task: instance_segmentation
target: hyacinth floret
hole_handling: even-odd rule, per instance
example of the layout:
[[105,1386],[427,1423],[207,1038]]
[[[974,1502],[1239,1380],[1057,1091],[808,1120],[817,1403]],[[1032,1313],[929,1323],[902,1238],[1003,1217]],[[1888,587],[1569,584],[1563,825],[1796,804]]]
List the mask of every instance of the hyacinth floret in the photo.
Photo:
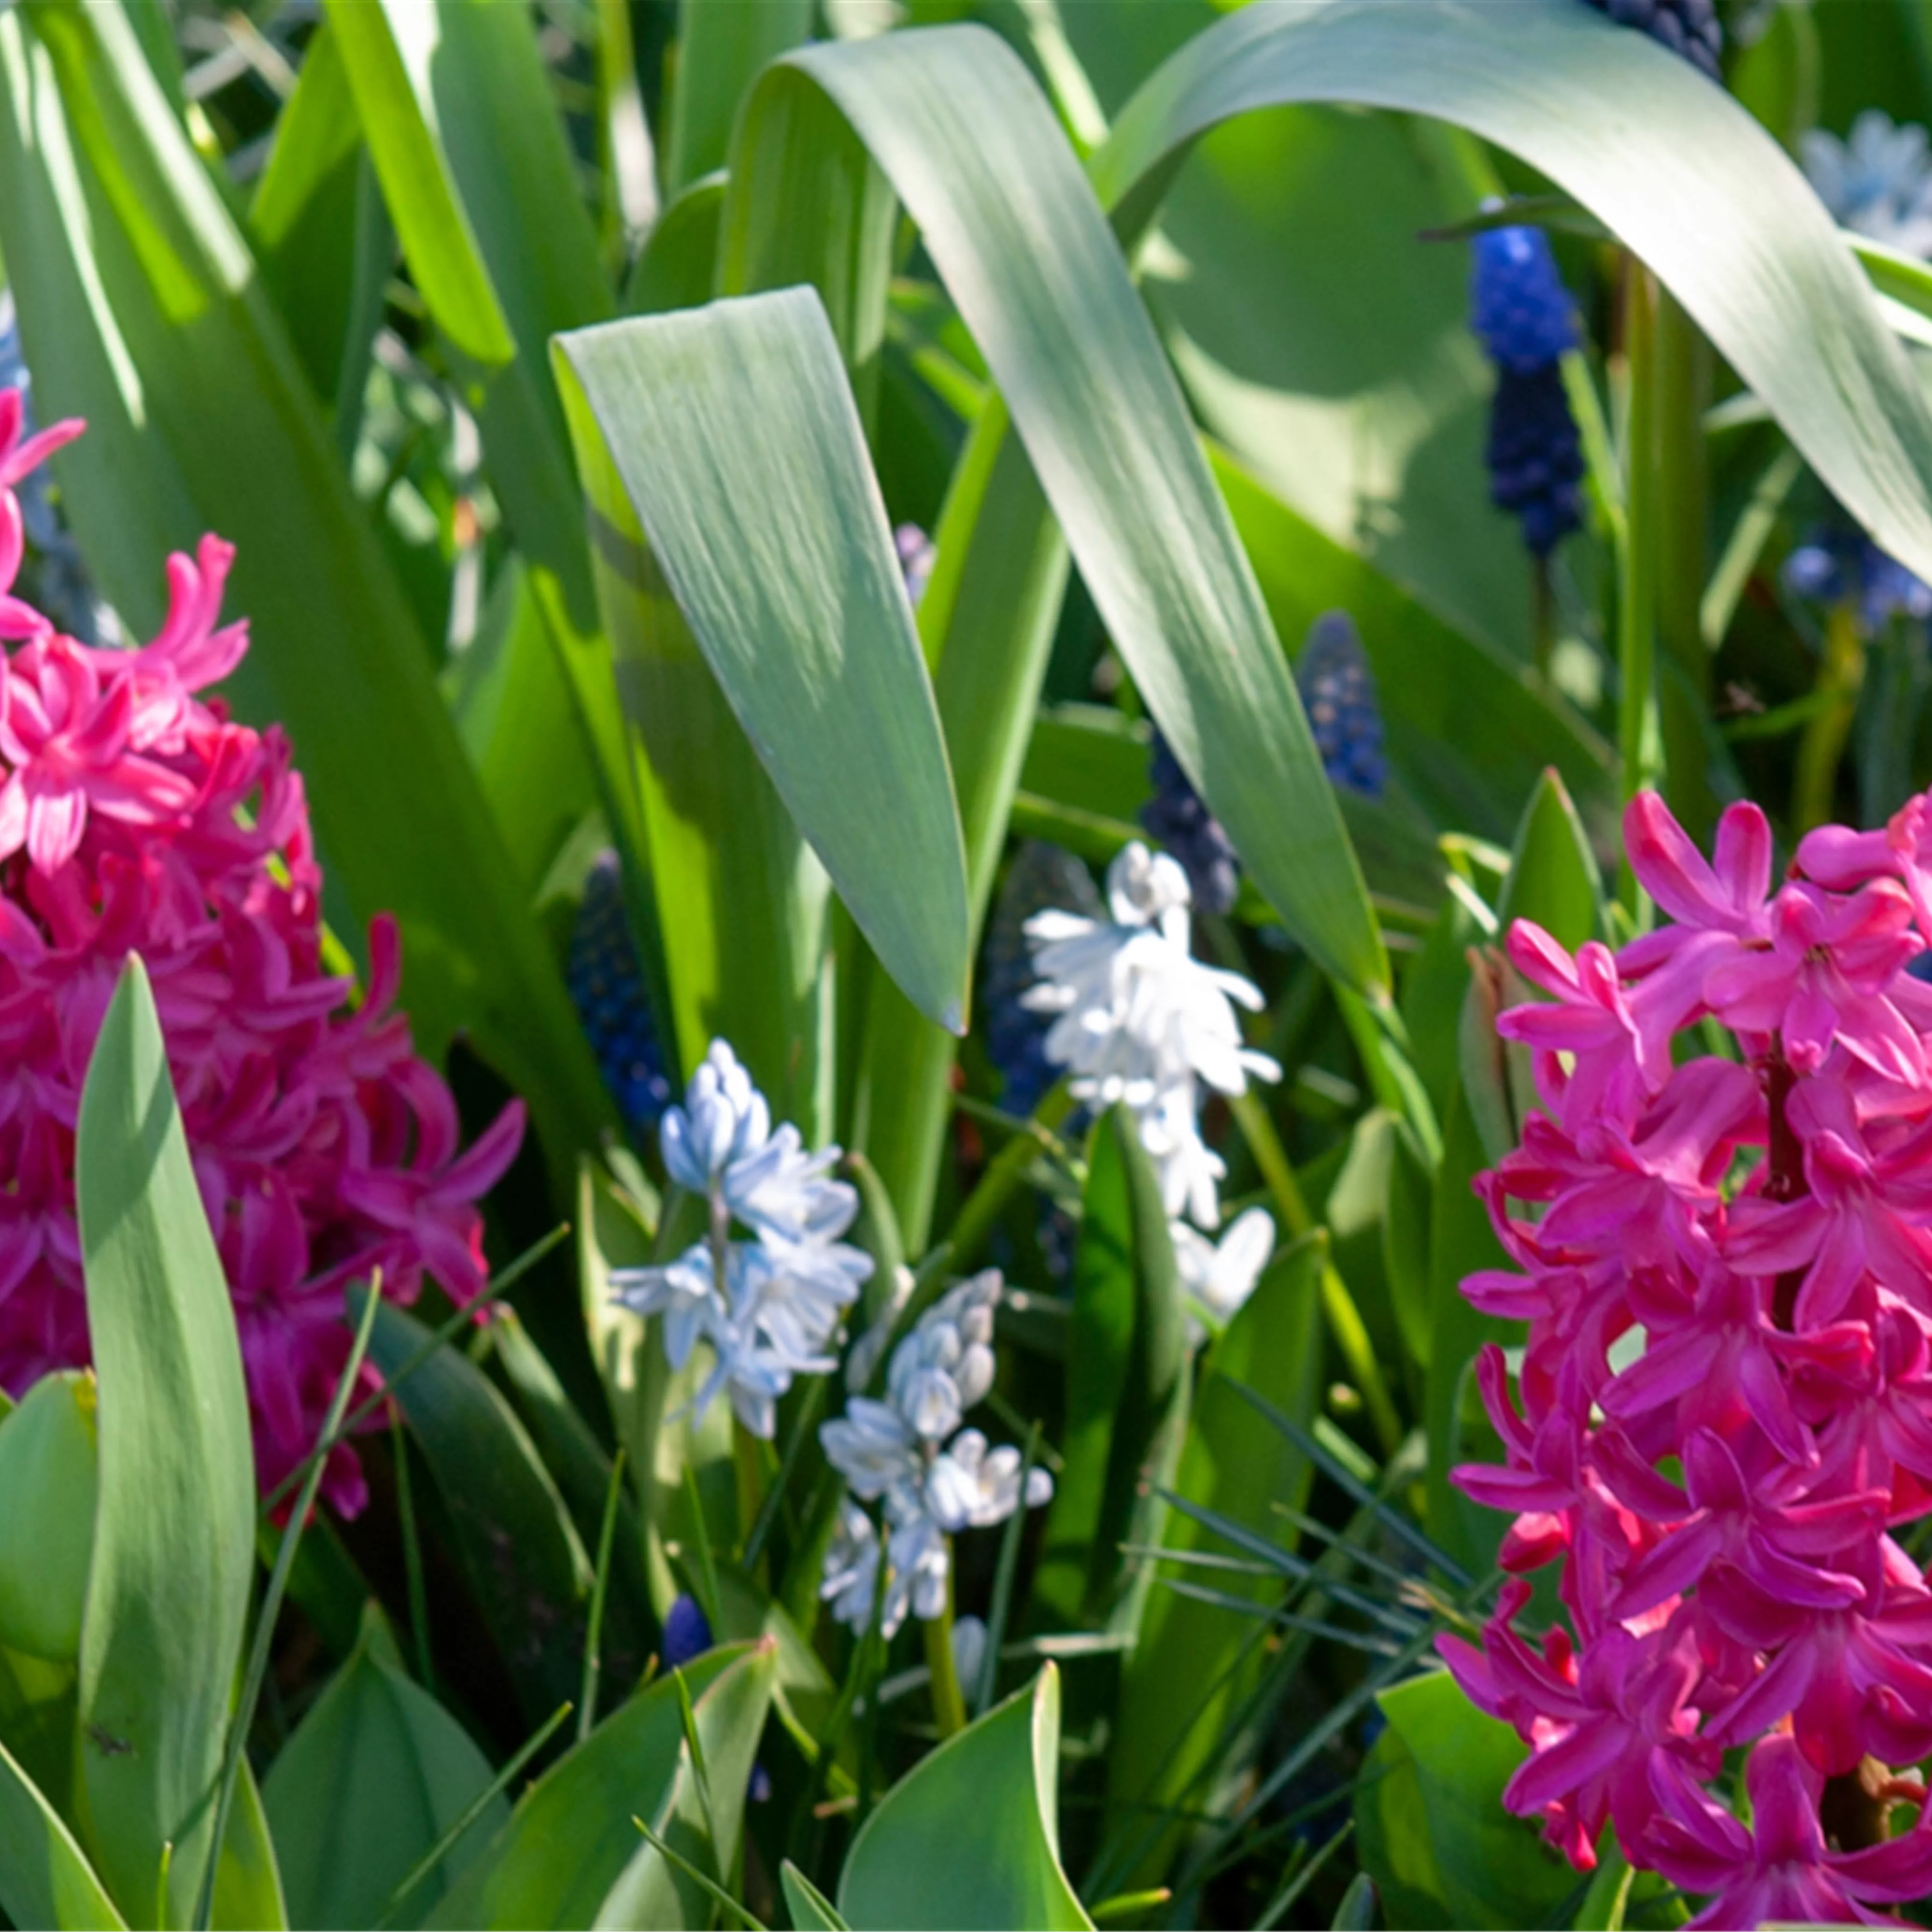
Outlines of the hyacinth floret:
[[1120,1104],[1132,1112],[1160,1178],[1167,1212],[1211,1231],[1220,1222],[1218,1186],[1226,1168],[1198,1131],[1202,1089],[1233,1096],[1244,1092],[1248,1078],[1278,1079],[1279,1067],[1243,1043],[1236,1007],[1261,1008],[1259,991],[1240,974],[1202,964],[1190,955],[1190,892],[1186,874],[1173,859],[1132,842],[1117,854],[1108,870],[1106,918],[1050,910],[1027,921],[1038,981],[1022,1002],[1031,1010],[1054,1016],[1045,1048],[1050,1061],[1067,1071],[1072,1097],[1097,1110]]
[[1333,785],[1375,799],[1384,794],[1388,778],[1384,728],[1372,671],[1354,622],[1346,611],[1332,610],[1319,615],[1311,625],[1296,666],[1297,683],[1324,772]]
[[[1021,1508],[1043,1507],[1054,1493],[1051,1474],[1038,1467],[1024,1472],[1022,1453],[1009,1444],[991,1448],[981,1430],[962,1426],[964,1416],[990,1392],[995,1370],[991,1342],[1003,1282],[998,1270],[986,1270],[953,1287],[928,1310],[894,1349],[887,1368],[884,1400],[854,1394],[843,1417],[820,1425],[820,1438],[828,1460],[847,1484],[833,1540],[824,1559],[820,1592],[835,1618],[859,1634],[870,1629],[876,1608],[883,1634],[890,1640],[910,1614],[928,1622],[946,1610],[951,1572],[951,1538],[968,1529],[996,1527]],[[880,1520],[861,1505],[879,1504]]]
[[656,1124],[673,1097],[626,910],[620,860],[614,850],[600,853],[587,873],[566,962],[566,982],[580,1022],[608,1090],[626,1124],[634,1130]]
[[1007,870],[990,920],[978,979],[987,1055],[1000,1077],[1000,1103],[1006,1112],[1024,1117],[1033,1112],[1058,1076],[1046,1048],[1052,1018],[1024,1004],[1024,996],[1036,982],[1032,950],[1025,932],[1027,922],[1042,910],[1058,908],[1094,919],[1102,914],[1102,901],[1084,864],[1071,852],[1046,841],[1030,840],[1022,843]]
[[1188,877],[1194,904],[1204,913],[1219,915],[1231,910],[1238,895],[1240,874],[1238,859],[1227,834],[1194,788],[1164,736],[1156,729],[1152,740],[1149,768],[1151,795],[1139,814],[1142,826],[1183,868]]
[[[134,952],[146,963],[195,1174],[235,1306],[261,1486],[272,1490],[311,1453],[350,1349],[344,1291],[380,1269],[384,1294],[408,1304],[428,1277],[464,1305],[483,1296],[489,1279],[476,1202],[507,1168],[521,1140],[524,1108],[514,1102],[466,1152],[448,1088],[413,1051],[406,1020],[394,1010],[402,968],[395,922],[379,916],[369,932],[370,975],[358,1004],[352,982],[324,971],[320,885],[302,782],[281,730],[242,726],[206,690],[230,673],[248,648],[246,622],[220,621],[232,548],[212,535],[166,563],[170,607],[160,632],[137,649],[97,648],[64,634],[16,591],[24,532],[18,489],[39,461],[82,430],[73,421],[25,436],[22,398],[0,392],[0,635],[16,647],[0,655],[0,1165],[11,1183],[0,1198],[0,1385],[16,1394],[43,1375],[89,1359],[74,1196],[74,1129],[88,1059],[122,963]],[[354,1450],[340,1444],[328,1459],[322,1493],[344,1514],[360,1510],[367,1492]]]
[[659,1123],[660,1150],[672,1180],[707,1204],[708,1232],[668,1264],[613,1271],[613,1298],[643,1316],[660,1317],[665,1355],[674,1369],[681,1370],[701,1342],[711,1350],[712,1367],[691,1406],[701,1411],[720,1393],[728,1394],[738,1420],[751,1433],[770,1440],[776,1431],[776,1405],[798,1375],[827,1372],[836,1365],[830,1353],[844,1316],[873,1271],[871,1257],[840,1239],[858,1214],[856,1190],[830,1177],[841,1155],[836,1147],[808,1154],[795,1126],[772,1125],[769,1105],[726,1042],[715,1040],[688,1083],[683,1104],[667,1108]]
[[[1613,952],[1593,940],[1572,955],[1527,921],[1508,936],[1510,962],[1544,998],[1504,1012],[1498,1030],[1528,1052],[1539,1097],[1517,1148],[1477,1184],[1510,1265],[1470,1276],[1462,1292],[1480,1310],[1528,1324],[1518,1366],[1487,1347],[1476,1378],[1505,1460],[1454,1472],[1467,1494],[1514,1516],[1500,1555],[1510,1582],[1477,1645],[1448,1636],[1439,1648],[1467,1693],[1532,1748],[1505,1795],[1580,1867],[1590,1867],[1606,1824],[1630,1861],[1709,1899],[1696,1924],[1858,1920],[1932,1886],[1932,1822],[1890,1834],[1887,1808],[1925,1800],[1913,1767],[1932,1753],[1932,1586],[1899,1533],[1932,1510],[1932,994],[1909,970],[1932,939],[1932,796],[1914,799],[1879,830],[1816,830],[1775,880],[1770,828],[1754,806],[1731,806],[1707,860],[1653,794],[1640,794],[1625,814],[1625,848],[1635,875],[1669,921]],[[1534,1642],[1522,1630],[1531,1572],[1554,1564],[1566,1618]],[[1747,1750],[1748,1811],[1725,1801],[1723,1754]],[[1735,1054],[1694,1052],[1714,1027],[1729,1032]]]
[[1588,3],[1618,24],[1642,31],[1671,51],[1688,61],[1712,80],[1721,82],[1720,57],[1724,38],[1714,0],[1588,0]]

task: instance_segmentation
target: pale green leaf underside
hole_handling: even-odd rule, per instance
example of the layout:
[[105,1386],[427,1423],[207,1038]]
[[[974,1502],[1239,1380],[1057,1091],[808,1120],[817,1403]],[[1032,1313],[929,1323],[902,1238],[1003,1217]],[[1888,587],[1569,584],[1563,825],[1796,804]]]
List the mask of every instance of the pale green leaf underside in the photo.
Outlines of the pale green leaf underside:
[[[970,958],[963,847],[940,724],[850,388],[818,297],[793,289],[575,332],[557,340],[560,362],[580,386],[650,544],[649,558],[631,549],[635,568],[660,571],[759,758],[881,962],[920,1010],[956,1031],[962,1028]],[[607,556],[623,534],[600,530]]]

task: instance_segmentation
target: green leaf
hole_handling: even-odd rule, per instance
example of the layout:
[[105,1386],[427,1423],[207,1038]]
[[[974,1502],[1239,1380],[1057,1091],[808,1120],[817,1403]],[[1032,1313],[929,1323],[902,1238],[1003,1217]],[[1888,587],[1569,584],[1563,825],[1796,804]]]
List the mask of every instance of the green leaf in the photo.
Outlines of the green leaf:
[[1057,1932],[1092,1924],[1060,1865],[1055,1799],[1060,1719],[1058,1672],[1048,1663],[1034,1682],[940,1744],[884,1796],[853,1842],[838,1886],[838,1913],[858,1932],[968,1931],[970,1928],[1009,1928],[1010,1932]]
[[725,164],[734,116],[749,82],[769,61],[810,37],[814,15],[812,0],[679,0],[677,62],[670,97],[665,186],[673,194]]
[[793,1924],[798,1932],[851,1932],[845,1920],[796,1865],[788,1859],[781,1868],[781,1881]]
[[1214,470],[1280,633],[1298,654],[1315,617],[1342,608],[1354,618],[1376,676],[1379,705],[1388,727],[1389,756],[1401,784],[1438,827],[1505,836],[1545,768],[1552,764],[1606,822],[1615,810],[1610,746],[1531,671],[1442,616],[1273,494],[1232,455],[1209,443]]
[[1562,945],[1572,951],[1602,932],[1602,880],[1585,830],[1562,779],[1553,770],[1544,773],[1520,824],[1497,916],[1504,932],[1514,919],[1528,917],[1541,926]]
[[[492,365],[510,362],[518,347],[500,304],[465,208],[453,188],[440,126],[422,109],[435,98],[434,72],[443,32],[445,8],[437,5],[371,4],[356,0],[353,4],[331,4],[327,17],[358,104],[364,134],[414,278],[440,329],[459,350],[476,362]],[[514,131],[499,127],[499,139]]]
[[1167,1510],[1156,1492],[1171,1482],[1186,1426],[1189,1348],[1182,1291],[1158,1181],[1132,1115],[1115,1107],[1096,1124],[1089,1144],[1088,1172],[1075,1262],[1063,1457],[1034,1586],[1035,1615],[1048,1628],[1096,1622],[1131,1633],[1138,1623],[1153,1572],[1147,1558],[1123,1556],[1123,1546],[1158,1543]]
[[[583,1637],[592,1578],[591,1564],[551,1477],[504,1396],[464,1354],[444,1346],[398,1386],[394,1397],[431,1470],[474,1600],[511,1671],[526,1715],[533,1724],[577,1694],[580,1682]],[[369,1358],[387,1377],[420,1352],[428,1332],[408,1316],[386,1303],[376,1315]]]
[[1533,1822],[1512,1817],[1502,1806],[1502,1789],[1526,1754],[1513,1729],[1472,1707],[1448,1673],[1437,1670],[1382,1693],[1378,1700],[1389,1726],[1372,1751],[1358,1792],[1355,1813],[1361,1862],[1381,1893],[1384,1923],[1392,1928],[1450,1925],[1484,1929],[1548,1924],[1577,1888],[1576,1875],[1540,1838]]
[[[372,1611],[356,1649],[322,1693],[272,1765],[262,1795],[289,1897],[290,1924],[296,1928],[374,1928],[382,1918],[393,1889],[439,1842],[491,1780],[490,1766],[455,1718],[396,1667],[392,1646]],[[404,1923],[417,1924],[508,1820],[509,1805],[499,1796],[399,1910]]]
[[0,1494],[10,1500],[0,1516],[0,1645],[36,1658],[70,1665],[77,1658],[98,1496],[95,1389],[93,1378],[84,1370],[50,1373],[29,1389],[16,1412],[0,1419]]
[[[1193,1419],[1174,1489],[1188,1503],[1291,1544],[1294,1532],[1269,1519],[1276,1505],[1299,1506],[1312,1479],[1309,1462],[1240,1392],[1236,1384],[1252,1389],[1296,1421],[1306,1424],[1318,1402],[1323,1354],[1319,1280],[1328,1252],[1323,1237],[1302,1240],[1277,1257],[1202,1363]],[[1262,1661],[1234,1667],[1250,1632],[1246,1619],[1214,1605],[1164,1588],[1157,1582],[1145,1612],[1138,1642],[1125,1665],[1114,1741],[1107,1756],[1109,1804],[1135,1808],[1128,1823],[1142,1847],[1136,1862],[1114,1874],[1124,1887],[1159,1881],[1172,1828],[1154,1821],[1160,1808],[1178,1803],[1222,1746],[1222,1729],[1258,1676]],[[1180,1553],[1221,1545],[1198,1518],[1177,1510],[1168,1516],[1162,1546]],[[1280,1586],[1232,1574],[1215,1580],[1228,1592],[1264,1600]]]
[[760,171],[782,167],[801,129],[833,103],[906,202],[927,250],[983,354],[1108,632],[1181,761],[1290,930],[1332,971],[1366,990],[1386,986],[1388,968],[1363,882],[1262,600],[1148,316],[1053,113],[1016,56],[984,29],[951,27],[804,50],[769,69],[746,102],[736,132],[719,281],[728,292],[766,272],[778,183]]
[[[150,75],[116,0],[48,0],[0,22],[0,236],[43,410],[88,416],[91,430],[56,466],[65,503],[103,590],[136,629],[152,626],[163,608],[164,554],[213,527],[238,544],[231,606],[253,619],[254,647],[229,686],[243,716],[286,725],[307,775],[317,839],[359,920],[391,910],[403,924],[417,1040],[434,1058],[459,1024],[527,1099],[553,1148],[590,1142],[613,1116],[557,972],[504,852],[436,688],[427,650],[367,515],[341,472],[326,426],[244,238]],[[85,152],[76,152],[70,125],[88,130]]]
[[[702,1762],[694,1760],[688,1736],[682,1744],[676,1778],[656,1812],[645,1820],[674,1851],[701,1870],[722,1876],[736,1869],[746,1797],[776,1679],[777,1646],[767,1640],[758,1643],[693,1705],[693,1723]],[[712,1924],[711,1902],[704,1891],[648,1841],[642,1843],[598,1909],[595,1924],[610,1932],[654,1932],[681,1926],[702,1932]]]
[[556,344],[558,368],[574,375],[663,577],[746,735],[880,960],[922,1012],[956,1030],[962,1026],[968,964],[964,855],[936,711],[851,393],[821,306],[810,292],[790,291],[572,333]]
[[17,1926],[58,1928],[60,1932],[124,1932],[125,1923],[62,1819],[3,1745],[0,1745],[0,1910]]
[[727,178],[722,170],[695,179],[671,202],[653,229],[626,284],[622,304],[626,314],[644,314],[699,306],[710,299],[714,281],[719,230],[726,195]]
[[381,320],[396,238],[376,185],[336,35],[325,21],[304,48],[298,86],[276,124],[274,146],[249,212],[248,226],[268,286],[315,393],[335,413],[338,446],[346,458],[352,453],[375,335]]
[[90,1837],[103,1877],[133,1923],[146,1924],[154,1911],[164,1844],[174,1846],[166,1894],[171,1920],[182,1923],[192,1909],[208,1857],[214,1794],[244,1630],[254,1552],[256,1492],[247,1392],[230,1299],[188,1155],[146,970],[130,957],[100,1027],[82,1096],[76,1156],[78,1204],[89,1325],[100,1397],[98,1505],[80,1654],[82,1766]]
[[[677,1779],[684,1748],[682,1712],[676,1682],[666,1678],[629,1700],[527,1790],[495,1839],[430,1916],[434,1926],[483,1928],[588,1928],[639,1847],[633,1816],[657,1816]],[[746,1646],[716,1649],[694,1661],[682,1674],[694,1706],[700,1706],[730,1673],[750,1671],[758,1661],[758,1651]]]
[[1779,144],[1723,92],[1655,44],[1561,0],[1494,10],[1396,0],[1347,0],[1322,9],[1258,8],[1228,16],[1190,41],[1151,76],[1120,116],[1089,172],[1124,236],[1142,233],[1191,143],[1213,126],[1248,110],[1295,102],[1342,101],[1434,116],[1454,122],[1521,156],[1590,210],[1650,266],[1784,427],[1822,479],[1878,541],[1914,568],[1932,570],[1932,416],[1856,263],[1817,198]]

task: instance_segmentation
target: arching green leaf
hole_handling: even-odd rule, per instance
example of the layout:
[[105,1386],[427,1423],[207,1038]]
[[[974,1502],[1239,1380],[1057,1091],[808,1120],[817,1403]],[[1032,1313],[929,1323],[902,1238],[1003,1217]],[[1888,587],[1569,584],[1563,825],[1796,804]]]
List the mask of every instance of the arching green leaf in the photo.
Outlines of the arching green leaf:
[[1337,0],[1324,7],[1259,7],[1229,16],[1183,46],[1138,92],[1090,166],[1095,187],[1125,236],[1142,233],[1191,142],[1216,124],[1252,109],[1295,102],[1351,102],[1431,116],[1462,125],[1528,160],[1588,208],[1651,266],[1784,428],[1824,481],[1886,548],[1920,571],[1932,571],[1932,416],[1851,253],[1792,160],[1749,113],[1680,58],[1568,0],[1528,0],[1503,8],[1445,0]]

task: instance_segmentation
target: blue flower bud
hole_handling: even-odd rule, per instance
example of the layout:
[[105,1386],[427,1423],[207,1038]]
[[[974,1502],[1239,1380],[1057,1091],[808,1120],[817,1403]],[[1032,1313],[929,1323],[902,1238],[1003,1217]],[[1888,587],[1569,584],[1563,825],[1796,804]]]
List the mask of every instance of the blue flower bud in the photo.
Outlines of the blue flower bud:
[[680,1669],[712,1646],[712,1634],[705,1612],[693,1596],[681,1593],[674,1601],[664,1621],[662,1663],[666,1670]]
[[1297,666],[1297,680],[1318,754],[1331,784],[1372,797],[1381,796],[1387,782],[1384,730],[1372,670],[1352,619],[1336,610],[1321,615],[1312,626]]
[[1195,789],[1163,736],[1154,732],[1149,767],[1153,794],[1139,814],[1141,824],[1179,863],[1187,876],[1195,908],[1204,913],[1223,914],[1232,909],[1238,893],[1240,872],[1238,856],[1225,831]]
[[1474,268],[1472,280],[1472,326],[1498,366],[1528,373],[1553,362],[1576,346],[1579,340],[1572,298],[1563,283],[1546,235],[1534,226],[1510,226],[1479,232],[1473,238]]
[[1668,49],[1691,62],[1712,80],[1721,83],[1722,32],[1714,0],[1588,0],[1588,3],[1619,24],[1643,31]]
[[620,866],[615,854],[606,851],[594,862],[586,878],[566,968],[568,991],[606,1084],[626,1123],[633,1130],[654,1124],[674,1097],[655,1030],[625,907]]

